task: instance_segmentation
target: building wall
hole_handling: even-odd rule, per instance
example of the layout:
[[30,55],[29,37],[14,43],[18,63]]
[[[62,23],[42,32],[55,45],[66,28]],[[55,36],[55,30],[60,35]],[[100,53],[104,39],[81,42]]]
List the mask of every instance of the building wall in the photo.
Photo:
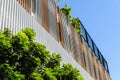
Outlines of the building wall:
[[14,34],[21,30],[22,28],[29,27],[35,30],[36,34],[36,41],[37,41],[45,45],[49,51],[57,53],[60,53],[62,57],[63,63],[69,63],[71,64],[79,70],[80,70],[80,73],[84,76],[85,80],[111,80],[109,75],[108,73],[103,67],[100,62],[96,57],[86,42],[82,37],[83,36],[78,35],[76,31],[72,25],[67,21],[65,16],[57,6],[53,0],[0,0],[0,29],[9,28]]

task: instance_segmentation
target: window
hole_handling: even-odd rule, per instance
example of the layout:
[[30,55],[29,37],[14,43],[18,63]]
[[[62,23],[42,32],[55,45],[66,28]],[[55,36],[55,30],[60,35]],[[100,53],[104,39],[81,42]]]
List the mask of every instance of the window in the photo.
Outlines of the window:
[[94,51],[95,55],[99,60],[99,54],[98,49],[94,43]]
[[101,63],[102,64],[103,64],[101,52],[99,50],[99,59]]
[[102,57],[102,63],[105,68],[105,60],[103,56]]
[[93,43],[91,38],[87,33],[88,43],[89,47],[93,50]]
[[86,36],[86,32],[84,27],[82,25],[81,27],[82,33],[82,37],[83,37],[85,41],[87,41]]
[[105,68],[109,75],[109,71],[107,62],[105,60]]

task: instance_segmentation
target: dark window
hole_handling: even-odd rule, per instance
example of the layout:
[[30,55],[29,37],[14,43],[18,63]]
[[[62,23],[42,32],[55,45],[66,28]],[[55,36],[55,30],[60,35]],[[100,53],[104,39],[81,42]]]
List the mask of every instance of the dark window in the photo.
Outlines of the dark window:
[[105,69],[108,70],[107,67],[107,63],[105,61]]
[[102,57],[102,63],[105,68],[105,60],[103,56]]
[[89,47],[93,50],[93,44],[92,40],[89,35],[87,35],[88,43]]
[[86,32],[84,27],[82,25],[81,27],[82,33],[82,37],[83,37],[85,41],[87,41],[86,36]]
[[100,50],[99,52],[99,59],[101,63],[102,64],[103,64],[102,60],[102,56]]
[[95,55],[99,60],[99,56],[98,47],[97,49],[96,45],[94,45],[94,51]]
[[105,68],[109,75],[109,70],[108,65],[106,59],[105,62]]

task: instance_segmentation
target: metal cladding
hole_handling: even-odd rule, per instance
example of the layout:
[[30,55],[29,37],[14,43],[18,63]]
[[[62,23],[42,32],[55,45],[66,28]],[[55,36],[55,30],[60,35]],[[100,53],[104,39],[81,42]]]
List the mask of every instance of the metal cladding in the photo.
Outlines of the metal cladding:
[[111,80],[109,73],[108,65],[107,62],[102,55],[100,51],[95,44],[84,27],[85,26],[81,25],[82,32],[82,36],[78,34],[77,33],[73,26],[67,21],[66,17],[62,12],[56,5],[54,0],[0,0],[0,29],[2,30],[5,28],[9,28],[14,34],[18,32],[22,29],[28,27],[34,29],[36,33],[36,41],[37,41],[45,45],[50,52],[53,52],[61,54],[62,58],[62,63],[69,63],[71,64],[79,70],[80,70],[81,75],[83,76],[85,80]]

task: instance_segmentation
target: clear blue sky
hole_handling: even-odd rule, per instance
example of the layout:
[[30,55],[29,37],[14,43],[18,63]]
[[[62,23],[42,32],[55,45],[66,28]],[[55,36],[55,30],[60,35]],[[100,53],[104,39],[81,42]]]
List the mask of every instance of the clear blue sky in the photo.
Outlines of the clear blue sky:
[[60,6],[64,6],[65,1],[66,2],[68,2],[68,6],[72,8],[72,16],[77,17],[79,17],[85,27],[89,33],[100,50],[105,58],[108,62],[110,73],[112,80],[120,80],[120,48],[120,0],[61,0]]

